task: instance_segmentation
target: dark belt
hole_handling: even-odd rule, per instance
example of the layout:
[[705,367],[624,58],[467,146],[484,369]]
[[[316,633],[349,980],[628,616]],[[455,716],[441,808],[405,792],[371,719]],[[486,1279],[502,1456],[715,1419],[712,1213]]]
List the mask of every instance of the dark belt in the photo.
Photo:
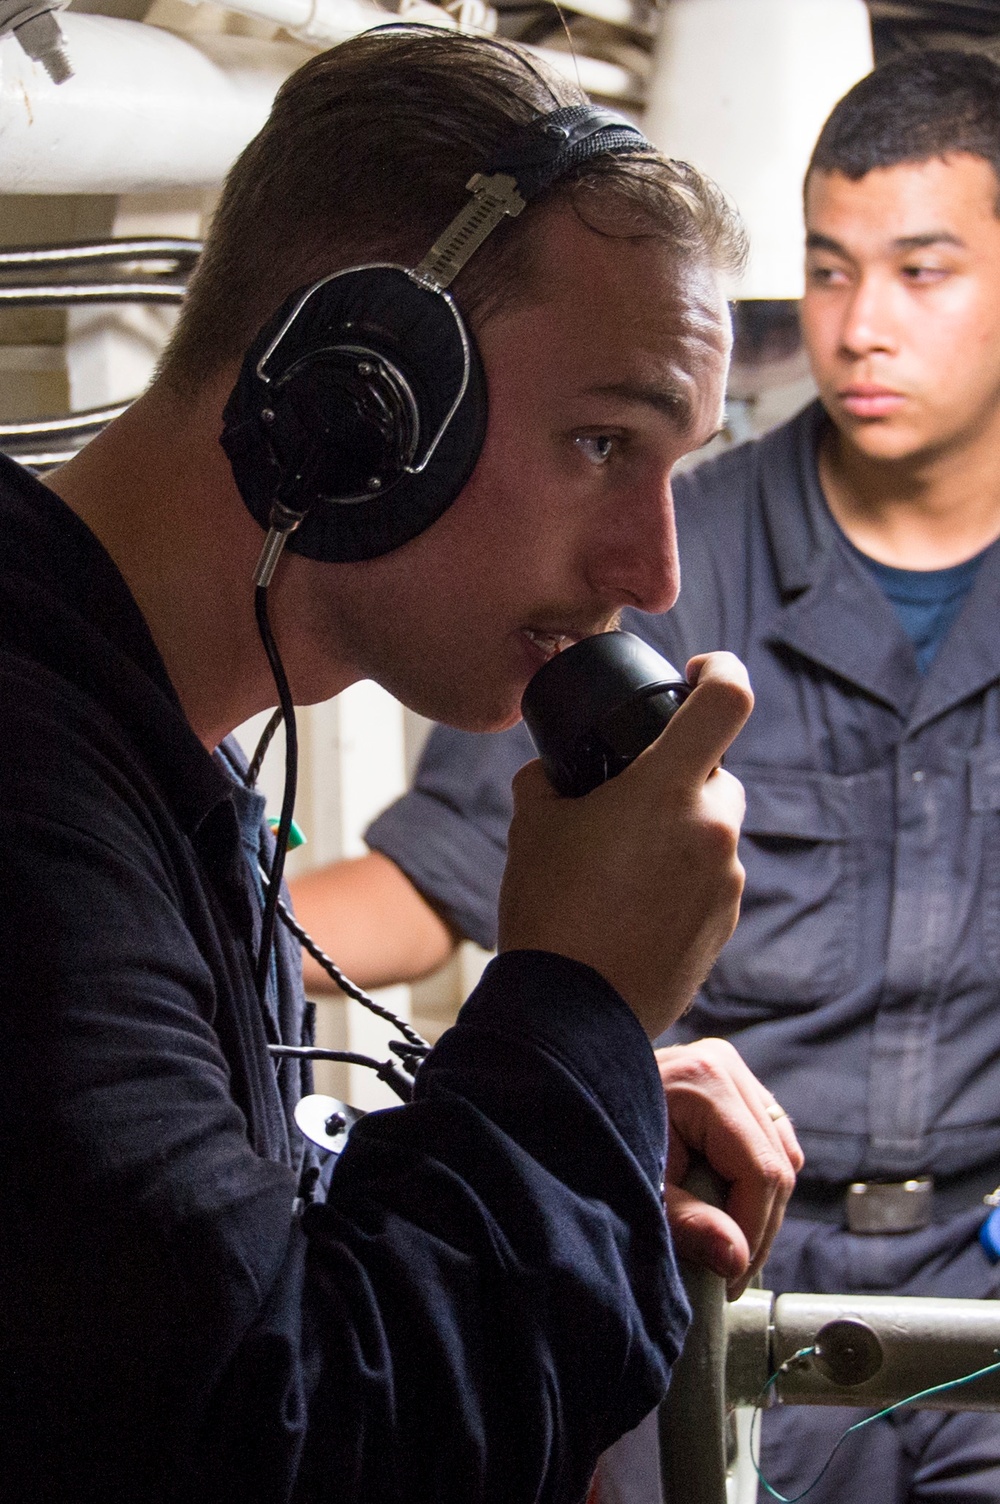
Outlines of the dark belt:
[[859,1234],[887,1234],[914,1231],[968,1210],[982,1203],[1000,1187],[1000,1167],[996,1165],[946,1177],[917,1176],[896,1182],[862,1181],[839,1185],[799,1179],[787,1209],[788,1217],[832,1223]]

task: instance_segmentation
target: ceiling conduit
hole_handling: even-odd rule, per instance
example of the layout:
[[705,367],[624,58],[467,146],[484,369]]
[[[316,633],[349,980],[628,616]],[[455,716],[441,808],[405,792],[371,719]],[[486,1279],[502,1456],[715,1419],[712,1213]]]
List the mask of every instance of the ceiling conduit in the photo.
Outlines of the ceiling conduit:
[[[0,250],[0,307],[74,306],[83,303],[179,303],[202,248],[200,241],[169,237],[146,237]],[[0,450],[35,470],[45,471],[65,462],[104,427],[126,410],[127,401],[66,415],[16,422],[0,422]]]
[[[74,75],[57,85],[10,35],[0,38],[0,194],[120,194],[217,187],[240,151],[262,126],[281,82],[316,50],[395,19],[390,13],[358,0],[241,0],[231,9],[294,31],[303,41],[265,41],[221,34],[178,35],[151,25],[95,15],[63,13],[60,22]],[[642,91],[631,70],[603,60],[537,49],[549,62],[601,97],[636,103]],[[421,20],[430,12],[447,29],[456,24],[440,7],[419,6]]]
[[59,85],[8,36],[0,40],[0,194],[122,194],[217,186],[240,151],[263,125],[278,87],[314,50],[291,42],[267,42],[225,35],[180,36],[149,25],[99,16],[65,13],[60,21],[75,74]]

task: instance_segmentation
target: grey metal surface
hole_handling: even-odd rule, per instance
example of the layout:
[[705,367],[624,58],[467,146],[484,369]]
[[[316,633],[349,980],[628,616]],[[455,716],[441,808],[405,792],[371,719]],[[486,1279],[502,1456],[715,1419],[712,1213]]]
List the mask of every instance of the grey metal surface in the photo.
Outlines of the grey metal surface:
[[723,1313],[726,1329],[727,1347],[725,1365],[726,1398],[729,1405],[752,1405],[758,1400],[771,1374],[771,1324],[774,1299],[772,1292],[751,1287],[735,1302],[726,1306]]
[[161,236],[8,248],[0,251],[0,306],[36,306],[88,302],[180,302],[185,292],[187,278],[201,251],[201,241]]
[[[659,1412],[661,1471],[664,1504],[726,1504],[727,1436],[726,1395],[726,1290],[724,1280],[710,1271],[681,1260],[680,1267],[694,1316],[680,1358],[674,1368],[670,1388]],[[726,1187],[703,1162],[693,1166],[685,1181],[686,1190],[715,1206],[723,1203]]]
[[[775,1300],[772,1361],[776,1368],[802,1348],[814,1344],[818,1332],[836,1318],[854,1317],[868,1325],[882,1346],[883,1362],[877,1374],[861,1383],[844,1386],[832,1382],[815,1358],[802,1360],[778,1378],[773,1388],[782,1403],[852,1405],[880,1408],[936,1385],[955,1380],[997,1361],[1000,1344],[1000,1302],[909,1297],[787,1294]],[[945,1394],[920,1401],[921,1408],[952,1410],[1000,1410],[1000,1372]]]
[[55,16],[56,12],[66,7],[67,0],[0,0],[0,35],[13,34],[27,55],[42,64],[54,84],[61,84],[72,75],[72,68],[65,51],[64,37]]
[[895,1183],[855,1182],[849,1185],[845,1205],[847,1227],[852,1233],[867,1234],[896,1233],[920,1229],[928,1225],[933,1218],[933,1182],[930,1177],[918,1177]]
[[137,262],[168,260],[174,267],[193,265],[202,251],[202,241],[192,239],[160,236],[121,238],[104,241],[86,241],[18,247],[0,250],[0,270],[4,273],[40,270],[51,271],[86,265],[123,261]]
[[[782,1295],[751,1288],[734,1304],[727,1306],[723,1281],[703,1269],[681,1265],[695,1317],[659,1417],[664,1504],[726,1504],[727,1409],[758,1403],[770,1376],[778,1372],[768,1391],[768,1403],[847,1405],[880,1410],[936,1386],[957,1380],[1000,1360],[1000,1301],[881,1296]],[[1000,1372],[940,1394],[919,1399],[917,1409],[1000,1411]],[[816,1347],[819,1351],[796,1360],[796,1353]]]
[[105,426],[123,413],[130,404],[123,402],[62,416],[0,424],[0,451],[31,469],[45,471],[55,468],[69,460]]
[[129,404],[125,402],[80,411],[56,418],[47,418],[0,424],[0,443],[13,439],[47,440],[52,441],[65,436],[69,438],[82,434],[91,436],[123,413]]
[[[201,253],[202,242],[168,235],[15,247],[0,250],[0,308],[115,303],[180,304],[186,291],[186,279]],[[0,423],[0,451],[32,469],[45,472],[69,460],[86,442],[127,409],[127,401],[79,412],[25,421]]]
[[726,1504],[727,1432],[725,1395],[726,1363],[725,1281],[707,1270],[682,1263],[682,1271],[694,1315],[681,1356],[673,1371],[670,1388],[658,1414],[664,1504]]
[[0,306],[28,307],[43,306],[57,306],[85,303],[155,303],[178,304],[182,301],[186,288],[185,281],[152,278],[121,281],[40,284],[13,286],[0,285]]

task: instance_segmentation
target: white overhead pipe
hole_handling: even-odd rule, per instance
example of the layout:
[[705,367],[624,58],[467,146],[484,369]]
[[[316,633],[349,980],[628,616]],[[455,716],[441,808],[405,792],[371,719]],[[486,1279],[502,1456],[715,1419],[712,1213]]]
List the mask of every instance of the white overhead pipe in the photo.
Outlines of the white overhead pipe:
[[542,46],[534,46],[529,49],[544,62],[592,95],[634,107],[641,106],[644,91],[638,76],[628,68],[602,59]]
[[[397,15],[361,0],[236,0],[218,0],[221,8],[271,23],[284,29],[302,41],[323,48],[335,45],[367,30],[404,20],[436,25],[447,30],[456,30],[460,23],[444,9],[428,0],[409,0]],[[483,0],[461,0],[462,8],[471,14],[462,17],[462,25],[487,27],[490,15],[495,26],[495,13],[491,13]],[[197,6],[201,0],[187,0],[193,6]]]
[[[225,8],[254,19],[278,24],[296,37],[312,45],[331,46],[373,27],[408,21],[436,25],[449,30],[461,29],[490,33],[496,28],[497,14],[484,0],[454,0],[445,8],[425,0],[404,0],[397,14],[375,9],[361,0],[220,0]],[[529,49],[556,71],[571,79],[588,92],[606,98],[639,103],[642,89],[634,72],[615,63],[555,48],[534,47]],[[635,23],[637,12],[632,0],[581,0],[570,8],[623,25]]]
[[750,231],[751,261],[736,295],[750,299],[789,299],[801,296],[803,231],[801,204],[802,179],[819,130],[834,103],[873,66],[869,16],[863,0],[671,0],[662,14],[643,124],[649,136],[666,153],[691,162],[715,180],[738,206]]
[[115,194],[218,185],[240,150],[263,125],[280,82],[310,54],[303,46],[219,35],[183,38],[152,26],[93,15],[64,13],[61,21],[75,76],[56,86],[39,63],[28,57],[10,35],[0,40],[0,193],[64,193]]
[[[320,45],[329,45],[391,20],[391,15],[359,0],[239,0],[238,10],[309,35],[309,46],[214,34],[177,35],[154,26],[94,15],[65,12],[60,20],[75,74],[57,87],[40,63],[26,55],[12,36],[0,38],[0,194],[118,194],[219,186],[236,156],[264,123],[280,83]],[[631,71],[608,62],[540,49],[547,61],[601,96],[634,101],[639,87]],[[419,5],[420,19],[431,13],[446,28],[456,24],[439,6]]]

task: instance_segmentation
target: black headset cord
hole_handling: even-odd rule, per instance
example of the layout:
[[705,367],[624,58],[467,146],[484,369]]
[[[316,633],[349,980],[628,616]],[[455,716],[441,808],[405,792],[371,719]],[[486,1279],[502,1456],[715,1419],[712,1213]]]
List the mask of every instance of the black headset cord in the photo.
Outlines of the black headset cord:
[[265,1001],[273,944],[275,920],[296,796],[298,751],[295,712],[288,683],[278,649],[272,634],[267,609],[267,585],[259,584],[255,586],[254,601],[256,622],[278,693],[280,707],[285,726],[285,776],[280,818],[275,840],[275,847],[267,883],[255,977],[256,987],[262,1006]]
[[[408,1068],[415,1069],[418,1062],[430,1051],[431,1045],[408,1022],[374,999],[347,976],[298,921],[280,896],[280,884],[279,895],[274,906],[277,916],[299,943],[327,974],[341,992],[396,1028],[407,1044],[390,1043],[390,1047],[403,1059]],[[255,788],[264,757],[277,730],[285,717],[280,705],[267,722],[244,777],[247,788]],[[270,897],[271,875],[261,862],[259,869],[266,897]],[[282,1047],[281,1055],[286,1055],[290,1047]]]
[[[279,706],[270,719],[261,738],[245,779],[253,787],[268,746],[280,723],[284,721],[286,741],[285,776],[281,810],[270,871],[263,873],[265,896],[255,976],[256,991],[263,1007],[265,1000],[273,947],[276,914],[343,992],[402,1033],[407,1045],[389,1047],[402,1058],[403,1067],[412,1074],[431,1047],[414,1028],[352,983],[293,916],[279,896],[296,798],[298,750],[295,710],[280,654],[271,630],[267,606],[267,582],[255,586],[255,618],[279,697]],[[271,1045],[268,1050],[275,1058],[339,1058],[370,1067],[406,1101],[402,1087],[409,1085],[392,1062],[381,1063],[342,1052],[317,1052],[306,1047]]]

